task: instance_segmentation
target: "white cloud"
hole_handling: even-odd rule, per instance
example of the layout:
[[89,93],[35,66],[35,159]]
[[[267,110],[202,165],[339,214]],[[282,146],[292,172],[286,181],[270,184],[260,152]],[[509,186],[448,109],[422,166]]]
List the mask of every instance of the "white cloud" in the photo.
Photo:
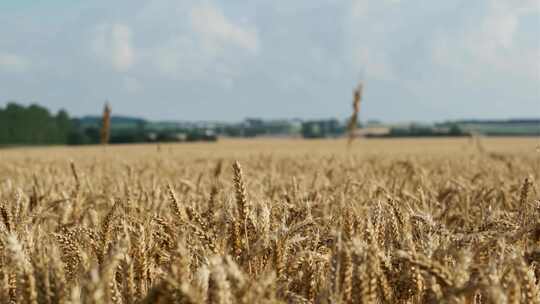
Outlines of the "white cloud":
[[378,1],[362,0],[356,0],[352,2],[351,15],[356,18],[361,17],[366,17],[370,14],[376,13],[380,13],[386,11],[393,6],[398,5],[402,2],[399,0],[382,0]]
[[[522,45],[523,41],[518,41],[515,37],[519,34],[521,21],[525,16],[532,14],[540,17],[540,4],[536,1],[527,1],[519,2],[500,0],[493,0],[486,8],[483,15],[474,19],[467,20],[459,27],[438,32],[431,42],[432,58],[433,62],[440,67],[453,69],[462,73],[471,80],[489,80],[494,73],[505,73],[535,81],[540,80],[540,46],[538,42],[531,46]],[[538,41],[536,36],[533,40]]]
[[160,72],[167,77],[185,80],[204,78],[208,70],[219,63],[214,63],[214,58],[218,55],[214,52],[209,54],[206,49],[201,47],[194,38],[186,34],[182,36],[176,37],[169,40],[156,47],[147,50],[147,56]]
[[142,85],[138,79],[134,77],[125,77],[123,80],[123,85],[126,91],[130,93],[135,93],[139,92],[142,88]]
[[193,80],[211,77],[225,87],[229,87],[233,80],[233,76],[241,67],[242,61],[257,55],[260,48],[258,35],[256,27],[238,22],[226,16],[220,8],[210,3],[190,5],[178,11],[178,15],[172,17],[171,23],[176,30],[168,38],[162,39],[159,43],[141,50],[145,58],[154,65],[161,74],[169,78],[184,80]]
[[477,80],[489,82],[502,73],[511,74],[530,81],[538,81],[540,77],[540,46],[538,37],[534,37],[534,31],[524,31],[523,24],[525,17],[540,17],[540,1],[536,0],[513,1],[509,0],[492,0],[481,3],[473,3],[466,9],[457,3],[427,2],[417,0],[403,1],[384,0],[380,1],[356,0],[352,4],[345,26],[346,54],[354,67],[361,71],[367,78],[405,82],[410,81],[411,76],[431,83],[435,80],[423,74],[429,71],[443,75],[445,71],[463,75],[460,81]]
[[366,0],[355,0],[352,4],[349,16],[346,20],[345,35],[346,52],[348,52],[349,59],[355,68],[361,70],[364,77],[382,80],[390,80],[396,78],[391,52],[399,45],[392,37],[399,33],[402,29],[401,24],[401,15],[400,10],[401,2],[397,0],[383,0],[374,2]]
[[213,5],[207,3],[193,7],[190,14],[191,28],[202,36],[207,47],[220,49],[223,44],[231,44],[247,50],[254,53],[258,52],[259,42],[257,32],[254,27],[247,26],[243,26],[236,24],[231,20],[226,17],[220,9]]
[[110,25],[101,25],[97,27],[92,45],[93,50],[97,56],[111,64],[116,71],[126,71],[134,64],[135,58],[135,52],[132,46],[132,31],[127,25],[121,24],[114,24]]
[[19,72],[27,70],[29,68],[30,64],[29,60],[22,56],[14,54],[8,53],[1,53],[0,51],[0,70],[5,70]]
[[362,69],[366,76],[377,79],[384,80],[390,80],[394,78],[395,74],[389,59],[385,52],[381,50],[377,51],[372,50],[368,48],[358,48],[353,55],[353,59],[354,63]]

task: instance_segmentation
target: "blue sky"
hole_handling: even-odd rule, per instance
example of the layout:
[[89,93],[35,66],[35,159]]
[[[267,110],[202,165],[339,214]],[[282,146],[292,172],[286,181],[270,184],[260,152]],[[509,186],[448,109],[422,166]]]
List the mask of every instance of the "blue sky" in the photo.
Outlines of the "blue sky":
[[74,115],[99,114],[105,99],[110,100],[115,113],[157,119],[186,120],[239,120],[246,117],[283,118],[347,117],[350,113],[352,90],[359,80],[364,82],[365,92],[360,119],[379,119],[387,121],[438,120],[461,118],[540,117],[540,0],[479,0],[475,1],[375,0],[311,0],[283,1],[261,0],[244,1],[140,0],[91,1],[45,0],[0,0],[0,106],[13,99],[23,103],[37,102],[54,110],[64,108]]

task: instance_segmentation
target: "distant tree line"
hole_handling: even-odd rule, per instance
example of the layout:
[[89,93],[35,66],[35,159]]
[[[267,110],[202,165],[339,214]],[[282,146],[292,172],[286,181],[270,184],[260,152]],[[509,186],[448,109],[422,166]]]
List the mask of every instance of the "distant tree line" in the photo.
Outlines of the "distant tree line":
[[[257,118],[250,118],[238,123],[200,122],[173,122],[159,121],[153,122],[138,118],[111,115],[109,143],[116,143],[202,141],[215,141],[219,137],[291,136],[307,138],[328,138],[345,136],[348,122],[335,119],[303,120],[297,119],[285,120],[268,120]],[[48,109],[36,104],[25,106],[10,102],[4,108],[0,107],[0,145],[57,144],[82,145],[99,143],[102,120],[102,116],[87,116],[73,119],[64,109],[52,114]],[[540,135],[540,120],[529,119],[530,120],[499,121],[462,121],[446,122],[432,125],[412,124],[397,126],[385,126],[379,122],[368,121],[365,136],[370,137],[426,137],[449,136],[466,136],[472,132],[491,135]],[[369,133],[369,127],[387,129],[382,133]],[[364,128],[359,122],[358,128]]]
[[[160,127],[160,123],[153,123],[142,119],[119,116],[111,116],[110,143],[165,142],[192,141],[215,141],[217,136],[238,137],[277,136],[300,136],[304,138],[323,138],[344,136],[346,129],[346,123],[335,119],[301,121],[297,120],[266,120],[254,118],[247,119],[240,123],[227,123],[202,125],[192,124],[177,125],[171,124]],[[6,108],[0,108],[0,145],[41,144],[62,144],[75,145],[96,144],[100,143],[100,134],[102,119],[98,116],[88,116],[80,118],[71,118],[66,111],[62,110],[55,114],[43,107],[38,105],[23,106],[12,102],[7,104]],[[451,125],[443,131],[427,126],[413,124],[405,128],[391,128],[389,133],[381,136],[388,137],[433,136],[459,136],[467,134],[456,125]]]
[[247,137],[270,136],[300,136],[304,138],[326,138],[343,136],[346,130],[345,123],[336,119],[328,119],[310,120],[302,121],[298,119],[290,120],[265,120],[257,118],[247,118],[244,122],[233,124],[221,125],[214,128],[216,134],[229,137]]
[[51,114],[48,109],[35,104],[26,107],[13,103],[8,103],[5,108],[0,108],[0,144],[64,144],[68,143],[70,135],[73,129],[72,121],[66,111],[62,110],[55,114]]
[[[71,118],[65,110],[61,110],[56,113],[51,113],[47,108],[34,104],[27,106],[21,105],[10,101],[4,108],[0,107],[0,145],[75,145],[96,144],[100,143],[101,117]],[[112,117],[112,125],[109,143],[120,143],[188,141],[215,141],[218,137],[203,129],[172,129],[155,131],[150,128],[145,120],[121,117]]]
[[383,137],[446,137],[467,136],[470,134],[463,130],[456,124],[451,124],[444,128],[435,128],[431,126],[425,126],[416,124],[412,124],[406,127],[394,127],[390,129],[390,132]]
[[[190,141],[215,141],[217,136],[236,137],[281,136],[301,136],[305,138],[316,138],[335,137],[343,135],[345,131],[345,124],[335,119],[306,121],[294,120],[266,120],[255,118],[251,118],[239,123],[220,123],[212,125],[169,124],[157,122],[153,123],[143,119],[119,116],[111,116],[110,143],[165,142]],[[98,116],[87,116],[79,118],[72,118],[64,109],[52,114],[47,108],[34,104],[26,107],[10,101],[5,108],[0,108],[0,145],[53,144],[83,145],[100,143],[100,134],[102,118]]]
[[36,104],[26,106],[18,104],[14,102],[9,102],[4,108],[0,107],[0,145],[60,145],[95,144],[99,143],[100,137],[99,126],[84,127],[79,119],[71,118],[66,110],[61,110],[56,113],[52,113],[46,108]]

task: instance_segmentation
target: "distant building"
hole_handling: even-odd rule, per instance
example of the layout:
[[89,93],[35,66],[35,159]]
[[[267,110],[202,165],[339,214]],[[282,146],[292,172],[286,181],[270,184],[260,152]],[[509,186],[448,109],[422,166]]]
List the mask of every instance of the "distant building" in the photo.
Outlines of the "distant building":
[[391,128],[389,127],[380,126],[370,127],[368,125],[368,127],[357,129],[355,133],[356,136],[364,137],[377,136],[385,136],[390,134],[390,132]]
[[336,119],[330,119],[328,120],[318,120],[306,121],[302,123],[302,136],[305,138],[325,138],[338,137],[343,135],[345,131],[345,125],[341,123]]

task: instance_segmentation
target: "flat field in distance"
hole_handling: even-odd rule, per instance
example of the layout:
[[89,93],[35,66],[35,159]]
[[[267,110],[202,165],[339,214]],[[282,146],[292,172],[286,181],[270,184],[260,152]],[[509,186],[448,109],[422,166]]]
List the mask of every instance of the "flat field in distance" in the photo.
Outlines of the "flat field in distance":
[[[352,143],[352,149],[347,149],[347,143],[345,139],[322,139],[316,140],[266,138],[260,139],[222,139],[216,143],[187,143],[139,144],[111,145],[105,148],[101,146],[45,147],[31,147],[0,149],[0,157],[14,159],[21,159],[25,157],[44,159],[48,157],[60,159],[71,158],[94,158],[101,156],[125,158],[144,156],[151,156],[156,157],[166,155],[178,157],[214,158],[251,156],[259,154],[271,154],[283,156],[289,155],[308,154],[316,156],[327,155],[350,155],[357,156],[392,155],[428,157],[433,155],[454,154],[465,155],[475,154],[478,150],[476,141],[467,137],[458,138],[415,138],[393,139],[358,139]],[[531,155],[540,148],[540,137],[487,137],[480,139],[480,143],[486,150],[498,153],[527,154]],[[164,152],[161,154],[155,152]]]
[[540,138],[439,138],[435,139],[357,139],[348,150],[346,140],[255,139],[183,144],[13,148],[0,150],[0,303],[201,303],[539,303],[540,255]]

